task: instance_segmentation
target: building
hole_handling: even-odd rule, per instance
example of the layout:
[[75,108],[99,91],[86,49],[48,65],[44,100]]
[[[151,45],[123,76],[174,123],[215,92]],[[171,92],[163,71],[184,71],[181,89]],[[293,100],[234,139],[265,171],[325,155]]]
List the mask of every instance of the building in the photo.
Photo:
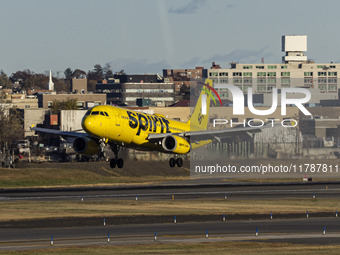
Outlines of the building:
[[[314,98],[312,102],[316,104],[320,103],[320,99],[324,100],[331,99],[338,99],[338,94],[340,75],[340,64],[336,63],[315,63],[307,58],[305,54],[307,50],[307,36],[294,35],[292,36],[282,36],[282,51],[286,53],[281,64],[266,64],[262,63],[256,64],[247,64],[231,63],[231,68],[227,69],[218,69],[214,68],[208,69],[208,78],[212,79],[214,84],[233,84],[239,87],[246,94],[249,88],[252,88],[253,93],[258,94],[271,94],[273,87],[277,89],[299,87],[313,89]],[[227,89],[217,89],[221,98],[231,99],[231,95]]]
[[81,122],[86,112],[86,110],[61,110],[59,115],[60,119],[59,126],[59,130],[64,131],[80,131],[84,132],[82,129]]
[[175,100],[174,83],[165,82],[161,76],[157,75],[114,75],[114,79],[105,80],[100,83],[96,83],[96,93],[105,93],[107,96],[107,104],[119,105],[128,106],[134,106],[138,105],[137,101],[143,104],[138,106],[167,106],[173,104]]
[[5,89],[0,91],[1,96],[0,103],[3,107],[8,108],[28,109],[29,108],[38,108],[38,102],[37,97],[31,94],[17,93],[13,94],[12,89]]
[[175,84],[175,90],[176,92],[180,91],[181,86],[185,84],[185,85],[190,86],[190,81],[205,78],[207,77],[207,70],[202,67],[197,67],[194,69],[163,69],[163,76],[165,80],[165,81],[172,82]]
[[202,67],[197,67],[194,69],[163,69],[163,76],[165,81],[169,82],[174,83],[175,86],[176,102],[186,98],[186,100],[190,99],[190,85],[192,84],[193,80],[199,80],[203,79],[207,77],[207,70]]
[[202,67],[197,67],[194,69],[163,69],[163,77],[165,78],[169,78],[169,81],[182,81],[196,79],[200,79],[205,77],[206,75],[207,69],[205,69]]
[[24,138],[36,136],[35,131],[33,131],[30,129],[32,125],[36,126],[38,124],[43,124],[45,119],[45,117],[48,112],[48,110],[46,109],[41,109],[35,108],[37,109],[25,109],[23,110],[24,124]]
[[77,99],[77,104],[80,110],[81,109],[85,109],[98,105],[105,105],[106,103],[106,94],[38,94],[38,104],[39,108],[46,108],[44,109],[51,108],[51,107],[54,100],[61,101],[63,101],[69,99]]
[[0,101],[0,105],[5,106],[3,107],[14,108],[23,109],[34,108],[38,108],[38,99],[37,99],[33,97],[27,96],[23,94],[14,94],[16,95],[12,95],[7,99],[1,99]]
[[76,93],[87,94],[87,79],[85,78],[81,78],[77,79],[75,78],[70,80],[71,84],[71,91],[72,93]]
[[299,117],[301,121],[301,125],[300,129],[307,135],[311,135],[319,138],[328,137],[333,137],[340,138],[340,107],[311,107],[306,109],[311,112],[313,117],[306,116],[300,113],[299,112]]

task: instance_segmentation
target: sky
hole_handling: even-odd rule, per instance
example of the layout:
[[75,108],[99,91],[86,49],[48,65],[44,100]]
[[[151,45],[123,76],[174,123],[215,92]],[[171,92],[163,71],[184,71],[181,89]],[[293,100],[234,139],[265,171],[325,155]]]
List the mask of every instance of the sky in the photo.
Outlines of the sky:
[[199,65],[209,69],[213,61],[225,68],[230,68],[229,62],[250,63],[259,63],[263,57],[266,63],[280,63],[284,54],[281,50],[281,35],[308,35],[308,50],[306,55],[318,63],[340,62],[340,35],[338,27],[340,23],[340,0],[288,0],[282,1],[272,0],[112,0],[0,0],[1,11],[0,20],[1,28],[0,55],[0,67],[9,75],[19,70],[29,69],[36,73],[43,73],[49,70],[62,76],[65,69],[69,67],[73,70],[77,68],[85,71],[92,70],[95,64],[103,65],[110,63],[114,72],[122,70],[130,74],[155,73],[162,74],[162,69],[173,68],[194,68]]

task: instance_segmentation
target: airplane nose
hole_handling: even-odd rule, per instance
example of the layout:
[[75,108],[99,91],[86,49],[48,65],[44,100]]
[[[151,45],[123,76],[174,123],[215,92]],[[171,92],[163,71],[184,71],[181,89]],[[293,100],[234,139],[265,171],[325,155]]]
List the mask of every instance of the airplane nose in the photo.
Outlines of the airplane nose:
[[95,129],[96,123],[95,118],[94,118],[91,116],[87,116],[83,119],[82,124],[82,128],[83,128],[85,132],[93,133],[94,127]]

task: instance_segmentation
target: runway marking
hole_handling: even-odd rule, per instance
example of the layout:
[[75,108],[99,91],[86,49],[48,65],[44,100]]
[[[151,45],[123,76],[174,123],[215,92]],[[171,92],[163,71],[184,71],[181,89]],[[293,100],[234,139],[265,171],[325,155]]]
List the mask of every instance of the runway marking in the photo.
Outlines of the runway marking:
[[[254,241],[261,240],[271,240],[279,242],[281,240],[285,241],[291,239],[312,239],[316,238],[320,239],[335,238],[340,238],[340,233],[330,233],[326,235],[322,235],[321,233],[295,234],[275,234],[267,233],[264,235],[259,235],[257,238],[252,235],[240,235],[232,236],[229,234],[225,235],[221,234],[216,236],[209,236],[209,238],[205,238],[204,235],[200,235],[195,236],[191,235],[161,235],[157,237],[159,238],[156,243],[151,237],[146,236],[142,236],[138,239],[132,240],[129,235],[129,240],[121,240],[117,241],[116,238],[112,238],[108,244],[104,237],[102,242],[94,241],[89,243],[90,238],[79,239],[81,238],[73,239],[56,239],[53,246],[49,245],[47,240],[45,244],[24,244],[22,245],[19,243],[14,244],[10,243],[8,245],[0,247],[0,250],[19,249],[26,249],[42,247],[45,248],[54,248],[70,246],[77,246],[104,245],[120,245],[135,244],[150,243],[154,244],[159,243],[165,243],[169,242],[174,243],[186,243],[209,242],[234,241],[239,241],[250,240]],[[75,241],[86,241],[88,242],[82,242],[62,243],[66,240]],[[180,238],[179,240],[175,238]]]
[[[282,195],[286,195],[282,192],[290,193],[294,192],[298,193],[309,192],[316,192],[329,193],[333,191],[340,191],[340,188],[326,190],[324,187],[320,189],[303,189],[281,190],[254,190],[226,191],[211,191],[203,192],[205,191],[199,192],[184,192],[150,193],[138,193],[116,194],[91,195],[69,195],[71,196],[64,195],[60,196],[58,195],[54,196],[20,197],[0,197],[0,200],[33,200],[56,199],[66,199],[75,198],[80,199],[81,197],[88,198],[123,197],[131,197],[135,198],[135,195],[138,194],[139,197],[144,196],[152,196],[159,197],[163,196],[180,195],[199,195],[226,194],[224,193],[233,194],[245,194],[249,193],[253,194],[260,193],[258,194],[269,193],[267,194],[274,193],[282,193]],[[340,197],[340,192],[339,195]]]

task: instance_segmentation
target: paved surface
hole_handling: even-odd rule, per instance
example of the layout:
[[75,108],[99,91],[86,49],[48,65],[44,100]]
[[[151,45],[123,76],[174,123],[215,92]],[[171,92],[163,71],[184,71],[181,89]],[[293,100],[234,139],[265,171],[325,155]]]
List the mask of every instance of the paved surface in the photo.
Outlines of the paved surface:
[[143,186],[114,187],[90,188],[47,189],[31,189],[13,190],[7,191],[3,189],[0,193],[0,201],[29,200],[43,200],[47,201],[64,200],[78,200],[82,198],[87,199],[92,199],[97,200],[110,198],[119,199],[135,199],[137,194],[138,199],[147,200],[157,200],[170,199],[174,194],[176,199],[186,199],[211,198],[213,199],[224,198],[226,194],[228,199],[254,199],[258,200],[265,199],[309,198],[312,198],[314,194],[318,199],[331,198],[340,198],[340,184],[318,184],[310,183],[299,185],[285,185],[281,183],[277,185],[249,184],[242,184],[228,183],[224,184],[180,185],[165,185]]
[[[206,223],[201,219],[197,222],[182,223],[178,217],[178,224],[170,223],[133,224],[100,226],[92,225],[88,226],[86,221],[83,225],[70,227],[64,224],[59,227],[46,227],[32,228],[31,225],[10,227],[2,226],[0,230],[0,250],[42,248],[50,247],[50,240],[53,235],[54,247],[63,247],[71,245],[113,245],[148,243],[155,243],[154,235],[157,231],[157,242],[174,243],[184,242],[229,241],[246,241],[284,242],[318,244],[340,244],[340,219],[334,216],[302,218],[296,219],[293,214],[292,219],[279,219],[253,220],[247,219],[222,222],[222,219],[207,219]],[[101,189],[58,189],[36,190],[23,190],[1,191],[0,196],[0,206],[2,201],[20,201],[33,200],[52,201],[85,199],[98,200],[110,198],[115,199],[134,199],[137,193],[139,200],[152,200],[171,199],[171,195],[175,195],[175,199],[222,199],[227,193],[228,199],[252,199],[256,200],[267,199],[311,198],[315,192],[317,199],[340,198],[340,189],[338,184],[282,185],[266,185],[215,183],[199,185],[193,184],[183,186],[175,185],[135,187],[105,187]],[[259,236],[255,237],[256,227],[259,231]],[[326,226],[326,235],[322,234],[324,226]],[[208,228],[209,238],[204,237]],[[108,233],[110,233],[110,243],[108,243]]]
[[[229,241],[243,241],[247,240],[273,242],[286,242],[320,244],[329,244],[340,245],[340,219],[330,218],[309,218],[311,219],[288,220],[239,221],[230,222],[191,223],[163,224],[145,224],[109,226],[62,228],[28,229],[23,230],[15,229],[0,229],[0,250],[15,249],[41,248],[50,246],[51,235],[53,237],[54,245],[58,247],[72,245],[104,245],[108,243],[108,233],[110,233],[110,244],[120,245],[127,244],[154,243],[155,231],[157,234],[157,242],[171,242],[175,243],[184,242]],[[326,226],[326,234],[323,235],[324,226]],[[258,237],[254,236],[258,228]],[[208,238],[206,238],[206,232],[208,229]]]

